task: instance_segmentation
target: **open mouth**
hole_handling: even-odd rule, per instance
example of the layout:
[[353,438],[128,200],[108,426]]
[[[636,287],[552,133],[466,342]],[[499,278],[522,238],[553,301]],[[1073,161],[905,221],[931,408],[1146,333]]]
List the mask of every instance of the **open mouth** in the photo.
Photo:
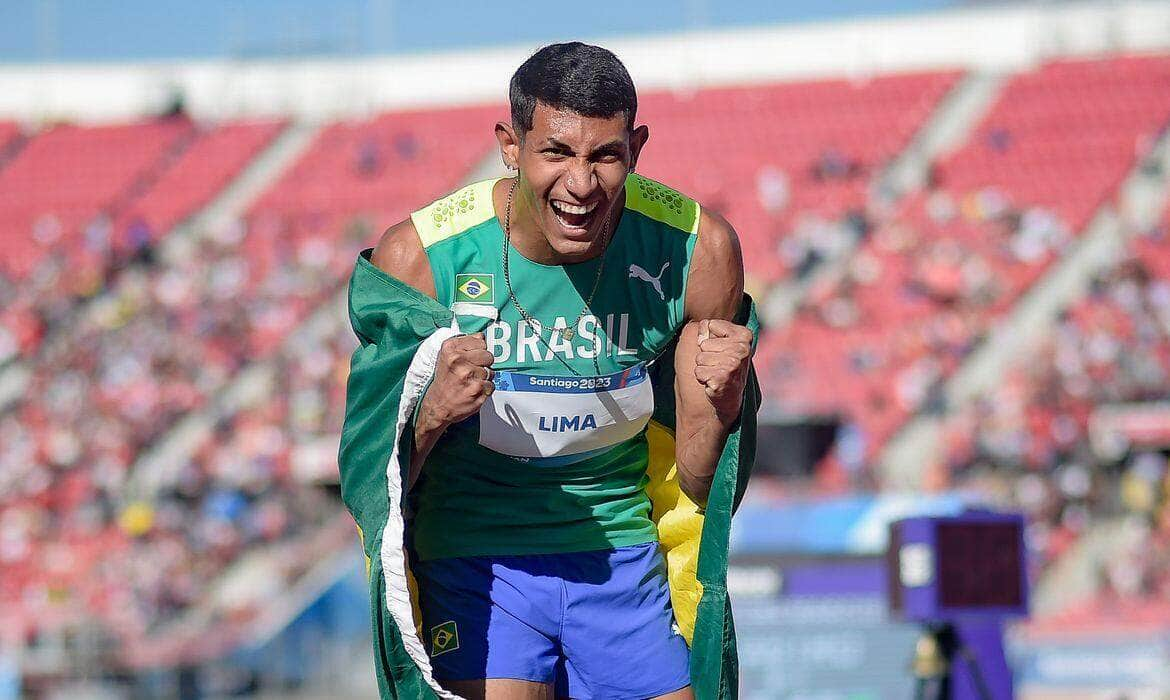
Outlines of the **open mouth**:
[[562,227],[571,233],[580,233],[589,229],[597,213],[598,201],[585,205],[575,205],[557,200],[550,200],[551,208]]

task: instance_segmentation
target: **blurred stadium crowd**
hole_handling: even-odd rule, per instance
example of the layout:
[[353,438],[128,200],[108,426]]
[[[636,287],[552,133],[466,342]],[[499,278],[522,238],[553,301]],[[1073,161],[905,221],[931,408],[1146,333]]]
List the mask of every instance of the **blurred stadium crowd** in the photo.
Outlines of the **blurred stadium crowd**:
[[[0,635],[24,645],[89,625],[140,654],[196,612],[206,627],[253,620],[264,594],[304,573],[321,551],[305,545],[338,520],[336,453],[352,339],[341,300],[349,268],[382,228],[459,184],[492,152],[491,124],[507,113],[503,106],[397,112],[323,126],[300,156],[237,219],[196,226],[192,217],[293,127],[287,121],[198,124],[180,115],[112,126],[0,124],[0,568]],[[1054,567],[1100,522],[1125,519],[1129,539],[1101,563],[1098,586],[1079,606],[1170,597],[1170,482],[1161,448],[1101,450],[1091,430],[1096,407],[1170,398],[1170,217],[1130,234],[1123,259],[1099,271],[1087,293],[1063,312],[1054,330],[985,395],[963,406],[948,406],[942,388],[969,355],[1063,256],[1134,168],[1157,169],[1146,158],[1170,122],[1170,56],[1121,56],[1054,62],[1009,78],[961,145],[933,160],[924,185],[907,192],[890,187],[883,175],[966,76],[943,72],[647,94],[641,111],[653,134],[639,169],[719,210],[735,224],[743,241],[751,291],[759,299],[801,283],[805,291],[789,319],[766,329],[756,363],[771,408],[792,415],[834,415],[842,421],[837,444],[802,487],[816,495],[879,488],[876,461],[890,439],[917,414],[944,416],[942,456],[923,467],[929,489],[964,489],[1027,512],[1038,572]],[[215,416],[211,433],[173,455],[171,476],[148,489],[138,467],[193,415],[207,413],[247,368],[262,364],[274,377],[261,401]],[[264,569],[264,590],[224,594],[223,583],[260,553],[278,551],[281,564]],[[318,315],[330,321],[289,339]]]

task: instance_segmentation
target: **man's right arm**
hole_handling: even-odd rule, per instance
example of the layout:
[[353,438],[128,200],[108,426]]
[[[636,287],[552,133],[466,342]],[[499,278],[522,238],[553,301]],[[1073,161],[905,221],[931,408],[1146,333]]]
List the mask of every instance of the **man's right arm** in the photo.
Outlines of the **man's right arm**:
[[[434,379],[423,398],[415,419],[413,447],[407,484],[409,488],[414,484],[428,455],[448,426],[475,414],[492,390],[490,367],[493,359],[482,334],[453,337],[444,342],[440,350]],[[412,222],[408,219],[391,227],[384,233],[371,256],[371,262],[390,275],[432,298],[436,298],[433,277],[427,256]]]

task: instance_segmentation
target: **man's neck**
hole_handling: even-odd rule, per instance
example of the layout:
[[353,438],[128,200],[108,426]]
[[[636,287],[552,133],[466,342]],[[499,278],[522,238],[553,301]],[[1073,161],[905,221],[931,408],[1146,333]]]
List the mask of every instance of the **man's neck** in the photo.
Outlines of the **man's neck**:
[[501,227],[508,231],[512,247],[527,259],[543,265],[555,266],[585,262],[601,255],[613,235],[612,229],[616,229],[624,196],[623,192],[610,219],[586,252],[578,256],[565,256],[551,247],[541,225],[542,220],[532,201],[523,195],[518,186],[512,205],[510,223],[506,221],[508,191],[511,186],[511,180],[503,179],[496,188],[496,209]]

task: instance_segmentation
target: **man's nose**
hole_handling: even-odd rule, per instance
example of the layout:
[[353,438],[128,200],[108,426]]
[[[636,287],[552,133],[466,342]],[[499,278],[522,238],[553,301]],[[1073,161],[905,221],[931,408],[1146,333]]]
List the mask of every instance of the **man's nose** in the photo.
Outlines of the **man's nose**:
[[584,200],[595,190],[597,182],[594,164],[578,158],[570,167],[566,181],[566,188],[571,195],[579,200]]

